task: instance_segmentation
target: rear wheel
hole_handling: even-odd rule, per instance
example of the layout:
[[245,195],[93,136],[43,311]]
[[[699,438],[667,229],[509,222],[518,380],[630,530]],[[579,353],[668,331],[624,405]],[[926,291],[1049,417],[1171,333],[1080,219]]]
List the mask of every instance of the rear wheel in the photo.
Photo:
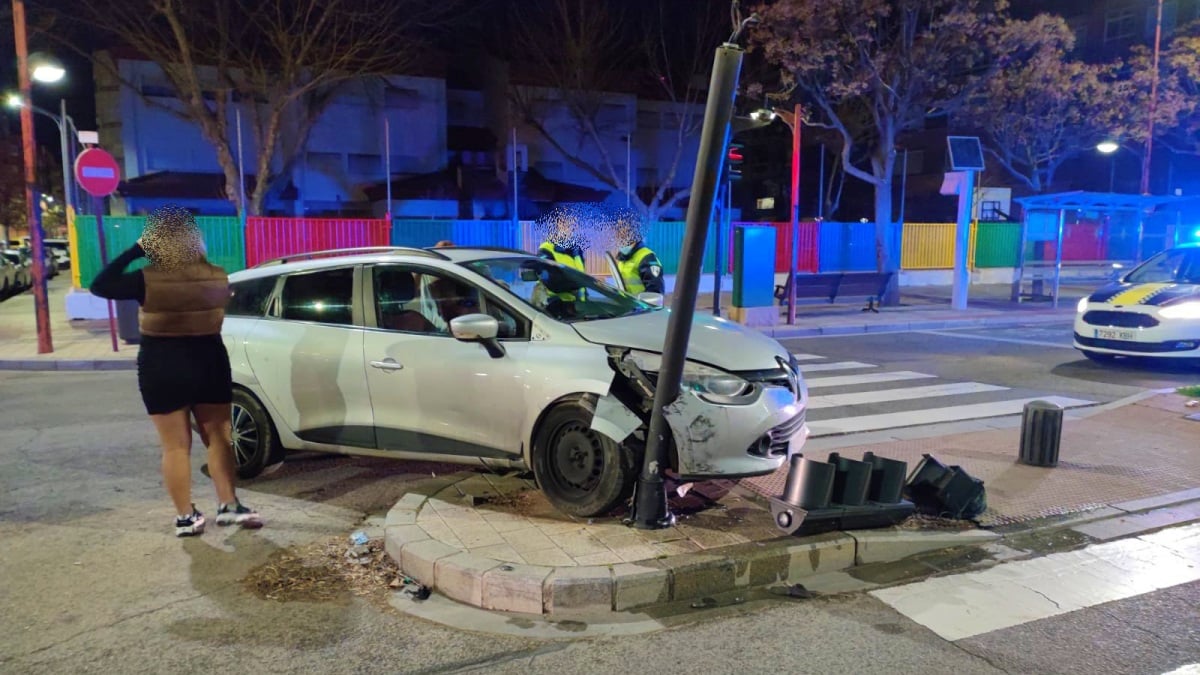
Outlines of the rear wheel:
[[1097,363],[1110,363],[1114,361],[1116,357],[1112,354],[1102,353],[1086,350],[1081,350],[1082,354],[1088,359]]
[[233,450],[238,478],[247,479],[256,477],[269,465],[282,461],[283,451],[274,426],[265,408],[249,393],[240,389],[235,389],[233,393],[232,410],[232,430]]
[[537,431],[533,451],[534,470],[539,486],[552,504],[563,513],[579,517],[591,517],[606,514],[631,496],[636,480],[633,454],[630,449],[591,429],[595,406],[594,399],[586,397],[578,400],[559,404],[547,413]]

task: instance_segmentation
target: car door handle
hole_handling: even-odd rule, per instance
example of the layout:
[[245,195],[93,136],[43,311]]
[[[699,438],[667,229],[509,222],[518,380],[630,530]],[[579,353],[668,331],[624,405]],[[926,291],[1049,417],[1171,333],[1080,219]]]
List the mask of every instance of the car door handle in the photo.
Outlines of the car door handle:
[[388,358],[381,361],[371,361],[370,365],[375,368],[386,371],[391,371],[403,369],[403,365],[391,358]]

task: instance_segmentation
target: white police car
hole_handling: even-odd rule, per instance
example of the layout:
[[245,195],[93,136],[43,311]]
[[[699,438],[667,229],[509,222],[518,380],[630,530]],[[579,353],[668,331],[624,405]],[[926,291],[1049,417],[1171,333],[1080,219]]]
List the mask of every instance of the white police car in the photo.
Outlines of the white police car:
[[1093,293],[1079,302],[1074,327],[1074,347],[1093,361],[1107,361],[1119,356],[1128,356],[1182,359],[1200,359],[1200,245],[1187,245],[1166,250],[1154,256],[1115,282]]

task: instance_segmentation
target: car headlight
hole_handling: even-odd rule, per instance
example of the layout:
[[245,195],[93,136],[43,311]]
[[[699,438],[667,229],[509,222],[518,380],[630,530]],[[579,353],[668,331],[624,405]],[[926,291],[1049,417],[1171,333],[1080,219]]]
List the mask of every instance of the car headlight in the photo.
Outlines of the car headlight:
[[1078,302],[1077,307],[1077,312],[1082,313],[1086,311],[1088,307],[1088,303],[1089,299],[1085,297]]
[[[702,364],[690,360],[685,361],[681,384],[683,388],[702,394],[726,398],[742,396],[751,389],[751,384],[739,376]],[[648,352],[634,351],[627,356],[643,372],[655,375],[661,370],[662,356],[658,354]]]
[[1190,301],[1162,308],[1159,312],[1161,317],[1171,319],[1200,319],[1200,302],[1194,301]]

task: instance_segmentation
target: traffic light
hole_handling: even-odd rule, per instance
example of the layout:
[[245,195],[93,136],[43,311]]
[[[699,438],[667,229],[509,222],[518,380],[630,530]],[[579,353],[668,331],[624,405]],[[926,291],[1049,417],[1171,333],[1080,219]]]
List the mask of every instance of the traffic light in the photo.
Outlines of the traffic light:
[[744,143],[736,142],[730,142],[727,159],[729,169],[728,174],[731,180],[741,180],[745,161],[745,147]]

